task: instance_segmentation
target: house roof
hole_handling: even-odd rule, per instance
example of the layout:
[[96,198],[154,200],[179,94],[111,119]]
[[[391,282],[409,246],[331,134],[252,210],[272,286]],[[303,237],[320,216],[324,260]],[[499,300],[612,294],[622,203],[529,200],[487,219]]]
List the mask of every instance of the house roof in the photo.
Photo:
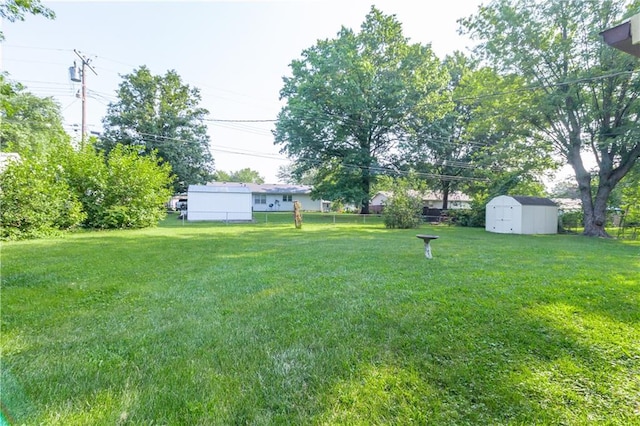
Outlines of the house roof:
[[603,36],[604,42],[613,47],[637,57],[640,57],[640,14],[638,14],[633,16],[627,21],[616,26],[605,30],[600,33]]
[[209,182],[207,186],[226,187],[232,188],[241,186],[249,188],[251,193],[280,194],[310,194],[312,187],[305,185],[275,184],[261,184],[251,183],[229,182]]
[[557,205],[551,199],[539,197],[519,196],[512,196],[512,198],[522,205],[527,205],[548,206],[552,206],[556,207]]
[[208,185],[189,185],[188,190],[189,193],[194,193],[198,192],[203,193],[249,193],[251,192],[249,188],[245,186],[241,185],[226,186],[222,185]]

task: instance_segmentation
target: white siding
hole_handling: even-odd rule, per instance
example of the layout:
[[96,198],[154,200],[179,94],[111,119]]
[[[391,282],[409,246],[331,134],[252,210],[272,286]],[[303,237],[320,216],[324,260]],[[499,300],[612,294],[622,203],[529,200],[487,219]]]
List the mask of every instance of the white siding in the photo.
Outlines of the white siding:
[[199,186],[193,185],[189,187],[187,210],[187,219],[190,221],[252,221],[251,202],[251,194],[247,188],[239,188],[235,189],[225,188],[221,190],[215,187]]
[[522,224],[521,221],[522,212],[521,210],[522,206],[516,200],[511,197],[505,196],[498,196],[491,200],[486,207],[485,229],[490,232],[499,233],[521,233]]
[[370,206],[379,206],[384,204],[388,198],[386,194],[379,192],[371,199]]
[[490,232],[499,233],[524,234],[553,234],[557,233],[557,207],[548,205],[526,204],[522,204],[514,198],[509,196],[498,196],[491,200],[486,206],[485,229]]
[[[310,195],[306,194],[296,194],[252,193],[252,204],[253,210],[261,212],[266,211],[293,211],[293,201],[300,201],[303,211],[321,211],[322,204],[320,200],[312,200]],[[256,203],[256,198],[262,199],[266,199],[266,203]],[[291,201],[284,201],[284,195],[291,196]]]
[[557,208],[549,206],[523,206],[522,233],[525,234],[552,234],[557,233]]

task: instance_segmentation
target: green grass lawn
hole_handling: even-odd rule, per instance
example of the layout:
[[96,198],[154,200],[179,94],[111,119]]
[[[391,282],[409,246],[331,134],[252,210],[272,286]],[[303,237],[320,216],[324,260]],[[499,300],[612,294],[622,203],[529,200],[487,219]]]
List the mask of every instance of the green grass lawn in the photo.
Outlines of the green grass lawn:
[[[387,230],[379,223],[312,223],[310,215],[301,230],[294,229],[290,214],[281,219],[248,224],[188,224],[172,218],[153,230],[78,233],[61,239],[5,243],[2,247],[1,337],[2,353],[2,406],[5,417],[19,425],[137,425],[291,424],[571,424],[640,424],[640,243],[569,236],[525,236],[490,234],[480,229],[428,226],[418,230]],[[417,233],[434,233],[441,237],[432,243],[434,258],[427,261]]]

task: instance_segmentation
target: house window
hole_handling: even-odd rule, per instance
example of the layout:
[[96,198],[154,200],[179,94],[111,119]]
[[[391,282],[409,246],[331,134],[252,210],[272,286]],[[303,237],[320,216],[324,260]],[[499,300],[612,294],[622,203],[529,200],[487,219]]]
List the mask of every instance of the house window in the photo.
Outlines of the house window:
[[292,195],[283,195],[283,202],[292,202]]
[[254,194],[254,204],[266,204],[266,194]]

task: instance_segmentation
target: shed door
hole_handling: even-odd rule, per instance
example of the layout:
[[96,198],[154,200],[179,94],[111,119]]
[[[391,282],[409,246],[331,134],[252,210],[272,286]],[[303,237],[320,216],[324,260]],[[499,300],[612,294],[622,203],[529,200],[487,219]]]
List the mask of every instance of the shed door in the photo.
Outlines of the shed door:
[[496,220],[495,225],[495,232],[502,233],[513,233],[513,206],[495,206],[495,216]]

